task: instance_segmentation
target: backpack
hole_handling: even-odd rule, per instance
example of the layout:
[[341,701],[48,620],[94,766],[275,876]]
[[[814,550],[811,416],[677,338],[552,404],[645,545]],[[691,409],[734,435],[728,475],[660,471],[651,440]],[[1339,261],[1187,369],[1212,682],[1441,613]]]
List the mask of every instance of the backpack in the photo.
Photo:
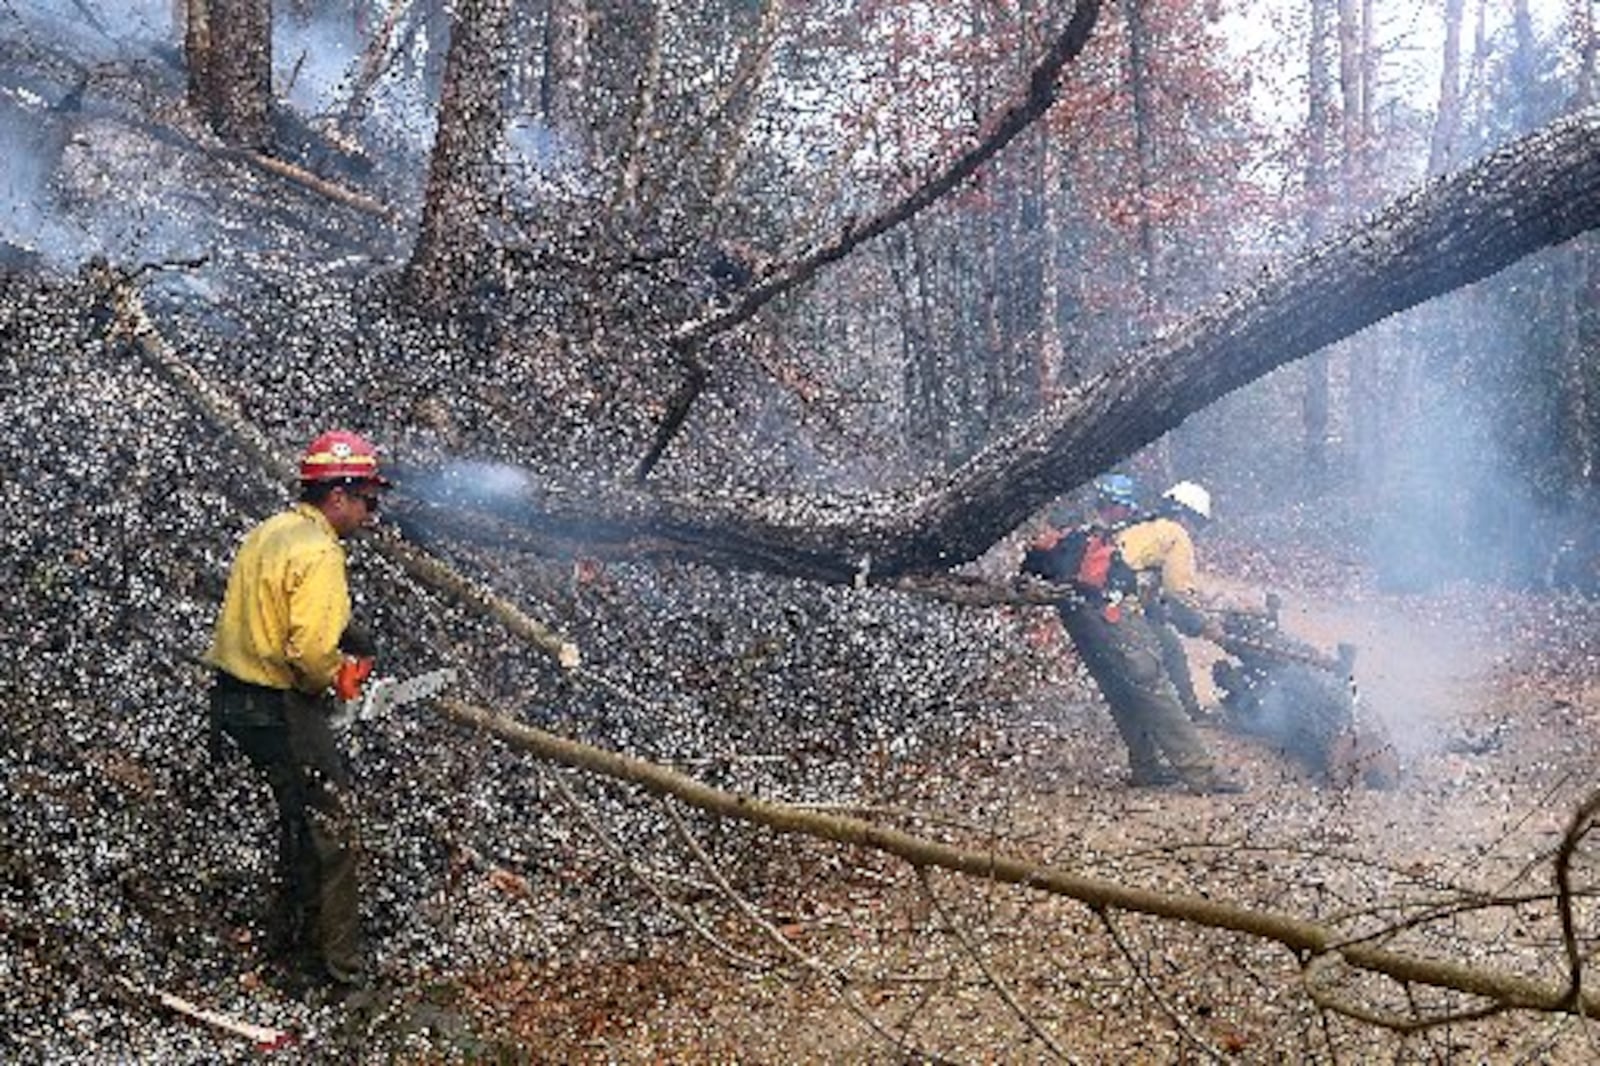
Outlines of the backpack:
[[1078,592],[1091,599],[1116,600],[1137,590],[1137,575],[1122,558],[1115,539],[1115,530],[1098,526],[1081,526],[1071,530],[1049,549],[1030,548],[1023,561],[1023,571],[1056,582],[1070,582]]

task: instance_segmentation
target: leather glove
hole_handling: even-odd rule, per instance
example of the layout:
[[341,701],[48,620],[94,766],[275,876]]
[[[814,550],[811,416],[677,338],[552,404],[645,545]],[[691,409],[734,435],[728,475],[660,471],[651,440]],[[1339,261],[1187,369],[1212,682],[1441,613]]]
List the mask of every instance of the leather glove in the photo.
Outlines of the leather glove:
[[333,691],[337,699],[344,702],[350,702],[359,698],[364,683],[374,670],[376,661],[374,657],[345,655],[333,681]]

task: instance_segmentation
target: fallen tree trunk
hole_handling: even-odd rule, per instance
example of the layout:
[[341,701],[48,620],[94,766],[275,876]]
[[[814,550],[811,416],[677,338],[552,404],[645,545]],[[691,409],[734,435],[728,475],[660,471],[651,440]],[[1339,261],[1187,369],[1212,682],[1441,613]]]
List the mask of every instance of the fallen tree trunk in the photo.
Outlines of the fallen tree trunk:
[[1233,390],[1395,314],[1494,274],[1529,255],[1600,226],[1600,108],[1591,107],[1521,138],[1461,171],[1412,192],[1277,269],[1264,271],[1252,286],[1093,378],[1014,433],[988,446],[922,501],[879,561],[880,568],[893,572],[974,558],[1055,495],[1085,482]]
[[903,576],[940,571],[973,560],[1052,498],[1085,482],[1231,391],[1398,312],[1485,278],[1529,255],[1600,225],[1600,108],[1589,108],[1514,142],[1458,173],[1431,183],[1260,277],[1183,327],[1131,353],[983,451],[926,493],[848,497],[723,496],[714,500],[647,492],[616,484],[566,491],[544,485],[539,495],[496,502],[499,518],[546,534],[586,541],[588,551],[660,554],[841,584],[866,579],[890,585]]
[[1485,998],[1500,1008],[1592,1016],[1600,1006],[1600,994],[1586,993],[1576,999],[1569,986],[1386,949],[1367,939],[1352,941],[1322,923],[1206,897],[1142,889],[987,850],[968,850],[855,818],[801,808],[717,789],[669,768],[567,739],[456,700],[439,700],[438,709],[451,721],[493,736],[540,759],[634,784],[656,795],[676,799],[707,812],[789,833],[892,854],[918,868],[935,867],[1076,900],[1097,911],[1113,908],[1274,941],[1290,949],[1307,965],[1332,958],[1352,967],[1403,981]]

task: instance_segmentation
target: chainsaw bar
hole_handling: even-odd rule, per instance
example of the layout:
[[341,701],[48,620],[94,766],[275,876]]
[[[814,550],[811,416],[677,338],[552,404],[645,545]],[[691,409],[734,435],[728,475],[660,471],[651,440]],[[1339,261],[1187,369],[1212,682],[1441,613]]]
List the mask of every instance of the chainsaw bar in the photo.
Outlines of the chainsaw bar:
[[390,677],[376,679],[368,684],[359,709],[355,717],[361,720],[375,719],[389,713],[399,707],[437,695],[456,681],[458,672],[453,668],[442,668],[402,680]]

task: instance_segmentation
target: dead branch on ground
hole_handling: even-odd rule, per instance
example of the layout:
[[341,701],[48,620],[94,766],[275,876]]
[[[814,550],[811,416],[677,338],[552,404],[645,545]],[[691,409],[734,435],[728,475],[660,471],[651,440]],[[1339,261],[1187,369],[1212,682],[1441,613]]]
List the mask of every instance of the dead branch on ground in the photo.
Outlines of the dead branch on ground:
[[923,1049],[907,1046],[906,1042],[889,1031],[850,989],[848,976],[801,949],[765,918],[755,906],[729,883],[717,864],[699,843],[671,803],[663,806],[679,837],[726,897],[771,941],[787,956],[822,979],[829,990],[865,1027],[902,1055],[925,1057],[932,1062],[947,1061]]
[[1116,923],[1112,914],[1106,910],[1098,909],[1096,914],[1107,934],[1142,986],[1160,1010],[1172,1023],[1185,1042],[1210,1061],[1217,1063],[1226,1062],[1225,1058],[1189,1026],[1186,1020],[1158,989],[1149,975],[1148,968],[1134,954],[1132,948]]
[[1057,1061],[1070,1062],[1076,1061],[1061,1048],[1024,1005],[1020,1003],[1010,988],[991,968],[978,947],[968,935],[964,927],[956,921],[935,891],[928,870],[924,867],[917,867],[916,872],[924,893],[945,927],[956,939],[1006,1006],[1032,1034],[1045,1045]]
[[676,771],[638,759],[564,738],[457,700],[442,699],[437,706],[447,719],[493,736],[536,757],[632,783],[652,793],[677,799],[714,814],[762,825],[777,832],[798,834],[893,855],[917,867],[931,866],[1075,900],[1095,909],[1123,910],[1277,942],[1308,961],[1323,958],[1407,982],[1487,998],[1499,1009],[1592,1014],[1600,1005],[1600,994],[1580,994],[1575,1000],[1568,988],[1517,975],[1386,949],[1367,941],[1351,942],[1320,922],[1196,895],[1161,892],[1129,886],[994,852],[969,850],[856,819],[820,813],[717,789]]
[[626,870],[664,907],[696,935],[734,966],[759,973],[769,968],[765,964],[725,942],[701,922],[686,908],[662,889],[656,876],[631,858],[624,848],[616,843],[598,822],[587,805],[557,772],[552,771],[547,775],[568,808],[596,839],[614,864]]
[[322,177],[302,167],[259,152],[230,148],[220,148],[212,152],[219,157],[244,162],[266,172],[294,183],[329,200],[388,221],[395,220],[395,214],[391,208],[377,200]]

